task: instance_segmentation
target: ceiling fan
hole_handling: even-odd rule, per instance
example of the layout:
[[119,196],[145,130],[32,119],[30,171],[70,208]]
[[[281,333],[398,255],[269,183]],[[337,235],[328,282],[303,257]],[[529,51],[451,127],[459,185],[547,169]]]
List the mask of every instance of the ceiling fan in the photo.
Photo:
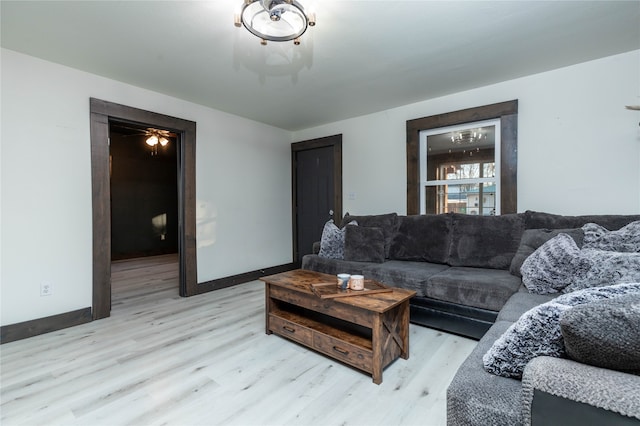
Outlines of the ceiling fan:
[[119,124],[114,124],[111,130],[122,135],[124,137],[141,136],[146,137],[145,143],[152,148],[151,155],[153,156],[158,154],[158,145],[165,147],[169,143],[171,138],[176,138],[177,134],[167,130],[149,127],[145,128],[137,127],[130,127],[125,125]]

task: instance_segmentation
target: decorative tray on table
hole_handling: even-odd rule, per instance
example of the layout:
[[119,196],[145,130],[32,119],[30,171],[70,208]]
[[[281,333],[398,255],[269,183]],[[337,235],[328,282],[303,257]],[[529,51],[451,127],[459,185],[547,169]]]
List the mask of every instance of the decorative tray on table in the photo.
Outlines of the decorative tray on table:
[[336,282],[330,283],[319,283],[311,284],[312,291],[319,297],[323,299],[356,296],[379,293],[391,292],[394,290],[382,284],[372,280],[368,280],[364,279],[364,290],[355,290],[338,288]]

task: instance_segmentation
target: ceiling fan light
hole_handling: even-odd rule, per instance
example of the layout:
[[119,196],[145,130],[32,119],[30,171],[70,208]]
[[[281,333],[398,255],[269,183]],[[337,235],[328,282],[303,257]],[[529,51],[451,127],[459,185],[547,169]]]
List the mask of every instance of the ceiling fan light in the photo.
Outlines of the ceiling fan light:
[[163,137],[162,136],[159,140],[160,145],[164,147],[165,146],[169,143],[169,140],[167,138]]
[[150,137],[146,139],[146,144],[150,146],[154,146],[158,144],[159,141],[157,136],[155,135],[151,135]]

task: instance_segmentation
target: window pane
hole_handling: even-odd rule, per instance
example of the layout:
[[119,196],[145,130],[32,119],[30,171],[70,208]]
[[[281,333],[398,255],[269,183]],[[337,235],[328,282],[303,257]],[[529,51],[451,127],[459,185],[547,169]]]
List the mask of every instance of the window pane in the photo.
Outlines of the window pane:
[[495,177],[495,162],[490,162],[492,163],[484,163],[483,166],[483,177]]
[[495,215],[496,188],[494,181],[490,183],[458,184],[431,186],[425,187],[425,195],[428,208],[427,212],[440,213],[447,213],[452,212],[457,213],[477,215]]

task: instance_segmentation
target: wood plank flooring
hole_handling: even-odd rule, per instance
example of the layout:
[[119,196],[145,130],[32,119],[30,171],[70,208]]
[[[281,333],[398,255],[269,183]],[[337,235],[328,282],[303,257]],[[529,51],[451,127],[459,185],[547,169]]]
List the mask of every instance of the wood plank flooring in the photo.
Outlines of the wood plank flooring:
[[367,375],[279,337],[264,334],[264,283],[257,281],[189,298],[178,297],[177,257],[171,255],[115,262],[112,268],[114,293],[111,317],[98,321],[0,346],[0,418],[2,425],[390,425],[444,425],[446,421],[446,389],[457,368],[475,346],[475,341],[414,325],[410,326],[410,359],[396,361],[384,370],[382,385],[375,385]]

